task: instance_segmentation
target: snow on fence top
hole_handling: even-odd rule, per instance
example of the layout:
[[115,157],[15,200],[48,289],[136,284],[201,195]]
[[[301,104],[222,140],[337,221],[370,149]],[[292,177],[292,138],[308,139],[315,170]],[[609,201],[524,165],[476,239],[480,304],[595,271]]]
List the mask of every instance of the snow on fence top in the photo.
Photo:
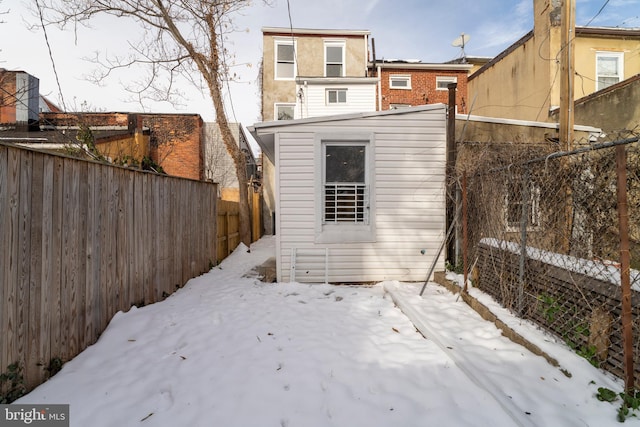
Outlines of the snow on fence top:
[[[620,286],[621,280],[621,271],[619,265],[605,261],[591,260],[547,251],[527,246],[526,249],[526,254],[528,258],[546,263],[566,270]],[[517,254],[521,254],[521,245],[517,243],[505,241],[493,238],[484,238],[479,242],[485,245]],[[632,269],[630,271],[630,280],[632,287],[635,291],[640,291],[640,271]]]

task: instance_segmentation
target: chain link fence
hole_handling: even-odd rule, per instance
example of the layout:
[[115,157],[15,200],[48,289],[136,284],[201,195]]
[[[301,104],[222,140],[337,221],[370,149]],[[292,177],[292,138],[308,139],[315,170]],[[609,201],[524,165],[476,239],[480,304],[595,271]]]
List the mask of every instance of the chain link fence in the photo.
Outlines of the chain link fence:
[[[458,223],[466,221],[468,248],[462,255],[471,269],[472,283],[521,317],[532,320],[559,337],[594,365],[625,379],[625,360],[633,356],[635,383],[640,383],[640,213],[640,143],[636,137],[594,144],[584,140],[568,152],[559,152],[557,143],[549,142],[534,144],[464,144],[459,149],[456,172],[466,186],[458,195],[458,203],[464,194],[464,210]],[[629,276],[632,328],[623,328],[623,297],[625,278]],[[617,183],[626,176],[626,206],[621,198]],[[629,257],[621,249],[621,238],[629,241]],[[630,258],[630,275],[620,274]],[[621,154],[626,156],[626,165],[621,164]]]

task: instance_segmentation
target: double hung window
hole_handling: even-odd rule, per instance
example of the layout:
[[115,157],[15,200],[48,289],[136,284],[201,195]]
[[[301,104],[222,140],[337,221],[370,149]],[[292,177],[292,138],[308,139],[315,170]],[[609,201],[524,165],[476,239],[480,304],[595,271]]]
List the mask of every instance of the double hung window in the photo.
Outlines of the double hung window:
[[325,77],[343,77],[345,74],[345,61],[344,56],[345,46],[344,42],[325,42]]
[[276,56],[275,75],[275,79],[293,79],[295,76],[295,48],[293,40],[276,40],[275,45],[275,58]]
[[362,144],[334,145],[328,144],[324,146],[325,155],[324,180],[324,198],[323,223],[368,223],[368,190],[366,180],[366,146]]
[[617,83],[623,80],[623,53],[619,52],[598,52],[596,55],[596,90],[604,89]]
[[528,188],[526,189],[528,194],[523,194],[523,188],[521,183],[517,182],[509,182],[507,186],[505,217],[508,230],[516,230],[520,229],[523,217],[522,214],[524,204],[526,204],[527,211],[526,224],[527,228],[534,228],[540,226],[540,207],[541,189],[535,182],[531,182]]

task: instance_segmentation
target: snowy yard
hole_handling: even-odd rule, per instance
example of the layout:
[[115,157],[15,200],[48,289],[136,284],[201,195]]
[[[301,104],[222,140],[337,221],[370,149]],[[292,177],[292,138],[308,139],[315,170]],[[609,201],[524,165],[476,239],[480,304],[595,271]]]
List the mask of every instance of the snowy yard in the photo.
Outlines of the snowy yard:
[[[560,369],[502,336],[500,331],[439,285],[429,284],[423,297],[418,296],[421,285],[389,282],[370,287],[261,283],[250,270],[274,254],[272,238],[264,238],[252,246],[250,254],[240,248],[217,268],[195,279],[163,302],[117,314],[97,343],[66,364],[55,377],[15,403],[70,403],[71,426],[119,426],[321,427],[458,426],[615,426],[617,405],[596,400],[598,386],[620,391],[623,383],[602,372],[534,328],[514,318],[476,290],[471,292],[508,324],[559,361]],[[413,324],[427,331],[426,340]]]

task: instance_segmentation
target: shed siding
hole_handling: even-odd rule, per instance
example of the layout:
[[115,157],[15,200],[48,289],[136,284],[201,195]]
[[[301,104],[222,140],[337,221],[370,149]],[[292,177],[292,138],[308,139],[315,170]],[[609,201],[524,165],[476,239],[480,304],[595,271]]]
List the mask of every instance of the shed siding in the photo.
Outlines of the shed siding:
[[[294,247],[298,253],[296,264],[296,282],[324,282],[324,257],[322,249],[328,248],[328,282],[373,282],[385,280],[423,281],[436,254],[444,234],[445,222],[445,193],[446,120],[444,107],[431,110],[395,115],[386,115],[313,123],[303,123],[282,129],[277,135],[276,152],[279,180],[279,228],[277,241],[279,280],[290,281],[291,254]],[[375,211],[371,219],[376,224],[375,243],[343,243],[315,244],[315,198],[321,196],[314,194],[316,162],[314,158],[315,133],[372,132],[375,139],[375,195]],[[445,269],[442,255],[436,268]]]

